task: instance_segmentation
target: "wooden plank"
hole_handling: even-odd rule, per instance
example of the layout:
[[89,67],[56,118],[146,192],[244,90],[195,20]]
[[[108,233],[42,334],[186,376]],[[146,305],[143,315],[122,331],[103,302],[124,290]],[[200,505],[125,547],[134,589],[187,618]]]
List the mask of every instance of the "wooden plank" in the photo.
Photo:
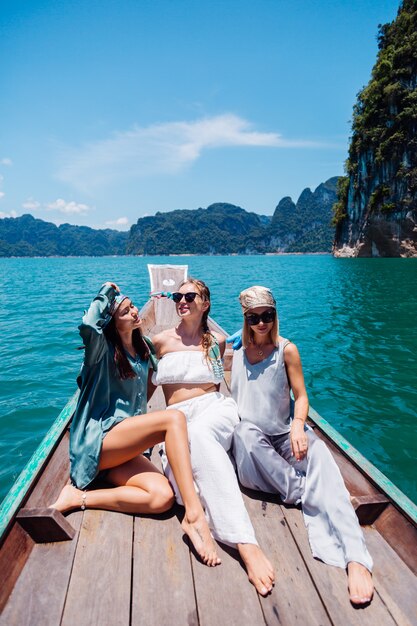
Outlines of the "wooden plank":
[[7,602],[9,597],[34,546],[34,542],[18,523],[14,523],[3,544],[0,551],[0,614]]
[[385,509],[389,503],[389,501],[384,494],[376,494],[372,496],[356,496],[352,498],[352,504],[361,525],[371,525]]
[[417,575],[417,529],[415,525],[408,521],[394,506],[390,505],[384,511],[375,522],[374,526],[410,569]]
[[274,624],[278,623],[283,625],[308,624],[309,626],[326,625],[331,623],[301,556],[296,544],[287,526],[281,508],[274,500],[274,496],[245,490],[246,494],[244,498],[249,513],[260,545],[275,567],[276,573],[276,584],[272,593],[265,598],[260,598],[266,624]]
[[417,624],[417,580],[411,571],[377,531],[366,528],[365,533],[366,542],[374,559],[374,582],[381,597],[398,624],[409,626]]
[[[176,290],[178,285],[187,277],[188,265],[154,265],[148,264],[148,270],[150,275],[151,291],[166,291],[171,292]],[[175,305],[171,299],[167,298],[154,299],[154,307],[156,324],[161,325],[168,328],[174,324],[174,320],[178,319],[176,313]]]
[[239,558],[238,551],[218,543],[218,553],[222,560],[222,564],[213,568],[209,568],[200,562],[193,554],[191,560],[194,577],[195,593],[197,601],[199,622],[200,626],[219,626],[225,624],[229,626],[240,626],[244,624],[252,626],[264,626],[265,622],[255,588],[250,584],[243,566]]
[[94,510],[85,510],[76,552],[74,563],[62,620],[63,626],[89,626],[97,624],[108,624],[114,626],[125,626],[129,624],[130,607],[133,516],[113,512]]
[[340,470],[349,493],[353,496],[362,496],[366,495],[370,497],[381,493],[367,478],[338,448],[331,439],[330,439],[317,428],[313,429],[317,436],[324,441],[331,452]]
[[318,427],[323,432],[332,440],[335,444],[368,479],[388,496],[391,501],[407,516],[410,521],[417,525],[417,506],[377,468],[357,450],[334,428],[322,417],[316,411],[310,407],[309,413],[309,417]]
[[[4,607],[13,588],[20,575],[33,548],[34,542],[18,523],[14,522],[10,533],[4,532],[3,539],[3,545],[0,552],[0,610]],[[32,506],[42,506],[56,499],[62,487],[68,480],[69,461],[68,456],[68,433],[65,433],[58,446],[40,476],[34,476],[28,490],[33,490],[26,504]],[[26,498],[22,496],[21,502]]]
[[61,491],[63,486],[69,482],[69,432],[66,431],[52,457],[49,461],[45,469],[40,476],[32,492],[25,505],[27,508],[35,508],[47,506],[56,500]]
[[[1,626],[57,626],[60,622],[66,596],[77,543],[77,536],[71,541],[59,543],[39,544],[35,546],[18,581],[11,595],[0,620]],[[83,513],[79,511],[68,516],[71,524],[78,530],[81,524]]]
[[54,509],[48,508],[22,508],[17,516],[17,521],[31,537],[37,543],[45,543],[72,540],[75,534],[75,530],[63,515],[62,513]]
[[2,539],[10,525],[13,518],[24,501],[58,442],[63,432],[70,420],[77,402],[78,391],[70,400],[61,412],[51,427],[12,487],[2,504],[0,511],[0,538]]
[[135,517],[133,560],[132,610],[131,622],[132,626],[141,626],[171,624],[197,625],[198,621],[188,545],[183,541],[183,534],[177,514],[182,516],[179,506],[169,513],[156,519],[145,517]]
[[386,626],[396,624],[379,595],[375,593],[373,600],[369,606],[362,608],[354,608],[349,600],[346,573],[343,569],[325,564],[312,556],[307,533],[301,511],[296,508],[282,506],[282,512],[285,520],[302,556],[304,562],[313,580],[321,599],[324,604],[333,624],[343,626],[373,626],[377,624]]

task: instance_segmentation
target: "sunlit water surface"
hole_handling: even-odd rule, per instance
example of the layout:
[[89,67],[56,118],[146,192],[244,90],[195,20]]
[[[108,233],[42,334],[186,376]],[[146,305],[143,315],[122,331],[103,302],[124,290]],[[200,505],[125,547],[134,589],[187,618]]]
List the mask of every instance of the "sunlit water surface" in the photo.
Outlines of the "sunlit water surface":
[[105,279],[115,281],[140,305],[145,302],[149,293],[147,263],[189,264],[189,273],[206,281],[212,290],[212,315],[230,333],[241,326],[241,315],[237,297],[241,290],[255,283],[272,287],[278,301],[281,333],[296,343],[301,354],[311,405],[413,500],[417,503],[417,486],[415,477],[417,384],[417,259],[337,259],[324,255],[289,255],[285,256],[203,257],[146,257],[0,259],[0,273],[2,281],[0,340],[0,499],[4,496],[67,400],[75,390],[75,380],[82,357],[77,327],[83,312]]

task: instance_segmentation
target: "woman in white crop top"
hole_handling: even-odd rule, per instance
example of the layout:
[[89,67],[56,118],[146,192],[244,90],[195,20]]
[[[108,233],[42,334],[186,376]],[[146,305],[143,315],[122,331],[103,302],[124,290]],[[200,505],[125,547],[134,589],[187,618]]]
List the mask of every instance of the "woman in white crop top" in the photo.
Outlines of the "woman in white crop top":
[[[236,400],[241,421],[234,432],[234,453],[240,482],[248,488],[279,494],[285,503],[301,503],[313,555],[326,563],[347,569],[350,598],[353,604],[365,604],[372,598],[373,586],[371,577],[372,559],[367,549],[362,532],[338,467],[326,445],[305,424],[308,413],[308,401],[299,353],[295,345],[280,336],[275,300],[270,290],[260,286],[254,286],[242,292],[239,297],[244,316],[242,339],[243,347],[234,353],[232,371],[232,396]],[[294,393],[295,404],[290,400],[290,389]]]
[[[239,487],[236,475],[228,453],[231,447],[234,429],[239,421],[236,402],[218,392],[223,375],[221,360],[225,347],[225,337],[217,333],[210,333],[207,323],[210,307],[210,293],[208,287],[201,281],[189,278],[181,284],[175,294],[176,310],[180,320],[178,325],[153,337],[153,342],[159,358],[158,371],[153,377],[153,383],[162,385],[167,407],[180,410],[186,415],[193,473],[212,533],[215,538],[237,548],[246,567],[249,579],[261,595],[268,595],[274,583],[274,572],[272,566],[258,545]],[[177,498],[180,502],[169,464],[163,459],[164,470],[175,490]]]

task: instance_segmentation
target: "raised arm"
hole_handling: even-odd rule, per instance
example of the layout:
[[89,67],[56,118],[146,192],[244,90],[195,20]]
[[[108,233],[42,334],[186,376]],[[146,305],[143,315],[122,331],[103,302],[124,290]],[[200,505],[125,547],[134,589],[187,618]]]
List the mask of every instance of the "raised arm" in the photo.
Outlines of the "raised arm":
[[294,409],[294,418],[291,425],[290,438],[292,453],[297,460],[301,460],[306,456],[308,447],[308,439],[305,432],[304,427],[308,414],[309,403],[305,385],[300,356],[297,348],[294,344],[290,343],[285,347],[284,355],[285,363],[290,386],[293,393],[295,402]]
[[120,292],[118,287],[115,283],[105,282],[96,297],[94,298],[85,314],[79,327],[79,331],[85,347],[84,363],[88,366],[92,365],[100,361],[107,350],[107,343],[102,329],[107,325],[111,318],[110,312],[111,306],[116,296]]

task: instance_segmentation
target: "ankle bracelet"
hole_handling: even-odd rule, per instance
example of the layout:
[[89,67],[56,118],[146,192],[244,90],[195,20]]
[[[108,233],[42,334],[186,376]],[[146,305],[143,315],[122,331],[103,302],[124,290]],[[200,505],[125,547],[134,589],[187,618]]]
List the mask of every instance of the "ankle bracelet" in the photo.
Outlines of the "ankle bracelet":
[[86,496],[87,498],[86,490],[84,490],[82,495],[81,498],[82,503],[80,508],[84,511],[86,508]]

